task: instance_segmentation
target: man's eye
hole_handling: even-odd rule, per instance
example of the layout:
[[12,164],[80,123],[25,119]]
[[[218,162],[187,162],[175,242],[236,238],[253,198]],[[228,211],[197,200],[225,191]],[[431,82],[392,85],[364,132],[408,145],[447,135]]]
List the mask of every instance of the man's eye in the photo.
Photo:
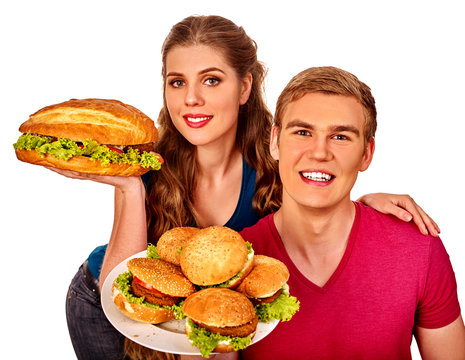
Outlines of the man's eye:
[[308,136],[310,135],[310,132],[306,130],[300,130],[296,131],[296,133],[297,135]]
[[181,87],[183,85],[183,81],[181,80],[172,80],[170,83],[170,85],[176,88]]
[[346,140],[348,139],[347,136],[339,134],[336,135],[335,136],[334,134],[333,139],[338,140]]

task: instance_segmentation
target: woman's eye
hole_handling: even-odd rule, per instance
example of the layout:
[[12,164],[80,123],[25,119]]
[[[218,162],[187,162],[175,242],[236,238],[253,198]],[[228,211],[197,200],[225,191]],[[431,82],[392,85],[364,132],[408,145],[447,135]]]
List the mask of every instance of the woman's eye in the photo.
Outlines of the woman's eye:
[[214,86],[219,84],[220,80],[217,78],[208,78],[207,80],[206,78],[205,84],[207,85]]
[[181,87],[183,85],[183,81],[181,80],[172,80],[170,83],[170,85],[176,88]]

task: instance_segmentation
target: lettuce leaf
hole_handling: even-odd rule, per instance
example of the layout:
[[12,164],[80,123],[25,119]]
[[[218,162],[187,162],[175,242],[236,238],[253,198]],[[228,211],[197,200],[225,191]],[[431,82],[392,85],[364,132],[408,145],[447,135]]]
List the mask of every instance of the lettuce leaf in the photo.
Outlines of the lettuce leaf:
[[286,284],[283,288],[283,290],[277,299],[270,303],[266,304],[260,304],[255,306],[256,313],[258,317],[260,322],[267,322],[272,319],[276,319],[282,321],[289,321],[292,317],[300,308],[300,303],[296,297],[290,296],[288,292],[289,288]]
[[107,146],[98,144],[96,141],[88,139],[79,144],[72,140],[61,138],[55,138],[47,136],[39,136],[31,134],[24,134],[19,137],[17,142],[13,145],[15,149],[35,150],[42,158],[46,154],[50,154],[58,159],[66,161],[75,156],[85,156],[91,159],[100,161],[103,166],[109,165],[110,163],[129,164],[136,164],[140,163],[142,167],[158,170],[161,168],[161,164],[156,154],[144,152],[140,155],[138,149],[129,148],[125,153],[121,153],[110,150]]
[[129,271],[121,274],[115,280],[117,284],[119,289],[128,300],[132,304],[137,304],[146,306],[150,308],[164,308],[172,311],[177,319],[184,319],[185,317],[182,308],[183,301],[177,304],[169,306],[165,305],[157,305],[147,302],[144,297],[137,297],[132,291],[131,283],[133,278],[132,273]]
[[151,258],[159,260],[161,260],[161,259],[158,253],[157,248],[156,246],[152,244],[148,244],[147,248],[147,252],[146,256],[147,258]]
[[199,348],[202,356],[208,358],[210,354],[221,341],[229,341],[234,350],[237,351],[245,348],[252,343],[251,336],[243,337],[234,337],[226,336],[215,333],[210,332],[207,330],[198,326],[189,318],[187,320],[188,324],[191,328],[191,332],[187,335],[192,344]]

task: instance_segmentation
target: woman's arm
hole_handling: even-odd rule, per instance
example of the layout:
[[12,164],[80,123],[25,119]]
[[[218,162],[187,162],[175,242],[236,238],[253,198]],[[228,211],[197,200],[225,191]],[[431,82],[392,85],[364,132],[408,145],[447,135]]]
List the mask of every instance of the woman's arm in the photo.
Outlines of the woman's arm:
[[380,212],[387,214],[391,214],[406,222],[413,220],[421,232],[426,235],[430,234],[434,236],[439,236],[440,230],[438,226],[426,212],[408,195],[401,195],[382,193],[374,193],[372,194],[367,194],[359,198],[358,200],[366,205],[371,207]]
[[49,169],[64,176],[75,179],[84,180],[90,180],[101,183],[114,186],[115,188],[115,204],[114,219],[112,231],[102,266],[99,280],[101,287],[109,272],[122,261],[128,257],[147,248],[147,230],[145,206],[145,188],[141,178],[137,177],[108,176],[88,174],[73,171],[50,168]]
[[132,177],[124,187],[115,187],[115,212],[112,232],[103,262],[99,280],[101,286],[112,269],[125,259],[136,253],[147,249],[147,228],[145,206],[145,188],[140,177]]

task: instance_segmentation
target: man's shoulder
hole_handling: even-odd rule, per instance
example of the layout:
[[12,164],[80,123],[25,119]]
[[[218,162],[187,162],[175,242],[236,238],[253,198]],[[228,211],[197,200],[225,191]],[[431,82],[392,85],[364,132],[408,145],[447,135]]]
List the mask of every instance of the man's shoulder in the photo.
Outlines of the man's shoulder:
[[360,235],[371,238],[374,241],[381,243],[386,243],[391,247],[398,245],[405,249],[408,247],[412,247],[419,251],[421,248],[428,249],[434,243],[442,241],[440,239],[429,235],[423,235],[419,230],[416,224],[412,221],[406,222],[390,214],[384,214],[372,208],[360,203],[357,203],[359,211],[359,220],[358,231]]

